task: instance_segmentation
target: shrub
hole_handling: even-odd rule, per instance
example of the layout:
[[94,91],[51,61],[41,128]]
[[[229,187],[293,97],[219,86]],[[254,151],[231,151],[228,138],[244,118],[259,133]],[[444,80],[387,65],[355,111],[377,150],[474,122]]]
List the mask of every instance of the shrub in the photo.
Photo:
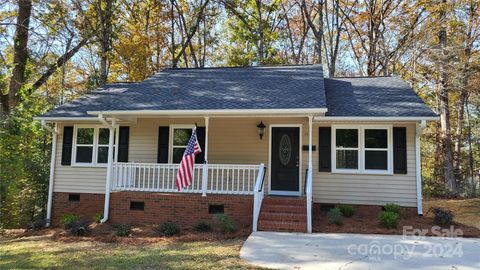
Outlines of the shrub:
[[70,229],[73,225],[76,222],[80,220],[80,219],[77,215],[71,214],[66,214],[62,216],[61,221],[60,221],[64,228],[66,229]]
[[31,230],[38,230],[44,228],[46,225],[47,220],[42,218],[38,218],[28,224],[28,228]]
[[208,223],[201,221],[200,221],[193,226],[193,230],[197,232],[208,232],[212,231],[212,226]]
[[235,231],[236,229],[234,220],[230,218],[227,214],[217,214],[216,217],[220,227],[220,230],[224,233],[231,233]]
[[396,228],[399,221],[399,214],[397,213],[392,212],[388,211],[381,211],[379,215],[379,218],[381,225],[389,229]]
[[329,224],[343,225],[343,216],[341,210],[338,208],[332,208],[327,214],[327,219]]
[[70,229],[70,234],[77,236],[79,236],[86,235],[89,231],[89,227],[88,229],[89,223],[90,222],[83,220],[78,220],[73,223]]
[[400,215],[400,213],[401,207],[398,205],[393,203],[389,203],[384,206],[384,211],[389,212],[395,213],[399,215]]
[[355,211],[355,209],[350,205],[339,205],[338,208],[341,212],[344,217],[352,217],[354,215]]
[[129,236],[131,231],[131,225],[127,224],[114,224],[112,227],[114,228],[116,236],[125,237]]
[[94,215],[93,220],[95,223],[101,223],[102,218],[103,218],[102,214],[97,213],[97,214]]
[[178,234],[180,231],[180,229],[178,225],[174,223],[166,222],[161,224],[156,228],[156,230],[157,232],[162,235],[167,236],[172,236]]
[[433,220],[434,224],[442,226],[449,225],[453,222],[454,216],[454,214],[450,211],[442,208],[436,207],[438,208],[433,208],[434,219]]

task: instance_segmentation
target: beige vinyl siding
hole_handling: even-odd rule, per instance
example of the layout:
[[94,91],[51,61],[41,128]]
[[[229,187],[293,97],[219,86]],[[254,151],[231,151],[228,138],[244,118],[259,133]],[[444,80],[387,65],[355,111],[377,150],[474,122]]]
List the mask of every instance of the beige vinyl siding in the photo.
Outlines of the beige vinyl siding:
[[[383,205],[391,202],[399,204],[403,206],[416,206],[416,193],[415,138],[415,124],[394,124],[393,126],[407,127],[407,174],[382,175],[364,174],[350,174],[318,172],[318,157],[319,153],[315,151],[313,166],[314,171],[313,190],[313,198],[314,202],[327,203],[341,203],[371,205]],[[320,125],[315,125],[313,140],[315,145],[318,145],[318,128]],[[325,124],[320,124],[323,126],[330,126]]]
[[[56,158],[55,171],[54,192],[64,192],[87,193],[104,193],[105,189],[106,167],[78,167],[67,165],[61,165],[63,136],[63,126],[73,126],[75,123],[66,123],[64,124],[58,124],[58,129],[59,133],[57,139]],[[98,125],[98,123],[91,123],[94,125]]]
[[[407,126],[407,151],[408,173],[403,175],[342,174],[318,172],[318,150],[313,152],[313,196],[314,202],[327,203],[343,203],[373,205],[382,205],[389,202],[393,202],[406,206],[416,206],[415,157],[415,124],[395,124],[394,126]],[[269,133],[271,124],[302,124],[301,145],[308,145],[308,118],[276,118],[260,117],[258,118],[211,118],[209,122],[208,157],[209,164],[258,164],[263,163],[269,168]],[[156,163],[157,159],[158,137],[158,127],[174,124],[192,124],[196,122],[199,126],[204,126],[204,118],[165,118],[161,119],[149,118],[143,118],[130,125],[129,162]],[[104,193],[106,168],[61,166],[62,133],[58,137],[54,192]],[[300,191],[304,191],[305,172],[308,167],[308,151],[302,151],[301,161],[302,167],[300,178]],[[312,144],[318,146],[318,126],[329,126],[333,123],[323,124],[314,123]],[[263,139],[259,139],[257,126],[260,121],[264,122],[267,127]],[[268,170],[264,189],[268,191],[269,175]],[[59,125],[59,132],[63,133],[63,125]]]

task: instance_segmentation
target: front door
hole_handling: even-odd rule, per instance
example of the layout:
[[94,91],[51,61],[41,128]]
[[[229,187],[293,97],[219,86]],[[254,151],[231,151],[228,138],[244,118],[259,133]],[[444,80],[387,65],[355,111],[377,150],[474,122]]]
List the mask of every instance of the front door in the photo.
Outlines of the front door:
[[299,151],[299,145],[300,127],[272,127],[271,154],[271,179],[270,194],[286,195],[299,195],[299,172],[300,168]]

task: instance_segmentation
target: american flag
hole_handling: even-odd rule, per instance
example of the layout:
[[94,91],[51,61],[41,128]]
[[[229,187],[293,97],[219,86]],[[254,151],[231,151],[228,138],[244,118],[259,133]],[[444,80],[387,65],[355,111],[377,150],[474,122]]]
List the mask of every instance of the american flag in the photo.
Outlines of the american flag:
[[197,139],[196,132],[196,128],[192,128],[192,134],[190,138],[179,166],[177,173],[176,179],[176,183],[178,191],[182,191],[182,190],[190,185],[192,181],[192,178],[195,161],[195,156],[201,152],[201,149]]

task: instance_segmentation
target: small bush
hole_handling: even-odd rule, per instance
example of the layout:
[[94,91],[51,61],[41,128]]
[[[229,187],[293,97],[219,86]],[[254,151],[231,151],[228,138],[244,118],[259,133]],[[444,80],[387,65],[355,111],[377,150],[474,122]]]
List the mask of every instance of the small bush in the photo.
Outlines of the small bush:
[[180,231],[180,229],[178,225],[174,223],[166,222],[161,224],[156,228],[156,231],[161,235],[168,236],[172,236],[178,234]]
[[350,205],[339,205],[338,208],[341,212],[344,217],[352,217],[354,215],[355,211],[355,209]]
[[75,221],[72,225],[70,229],[70,234],[74,235],[75,236],[80,236],[88,234],[89,230],[88,225],[89,227],[89,222],[84,220],[78,220],[80,221]]
[[446,226],[450,225],[453,221],[454,218],[454,214],[450,211],[442,208],[436,207],[438,208],[433,208],[434,219],[433,220],[434,224],[442,226]]
[[343,217],[342,213],[339,208],[332,208],[327,214],[327,219],[329,224],[343,225]]
[[66,214],[62,216],[61,221],[60,221],[63,226],[66,229],[71,229],[74,223],[80,220],[80,219],[77,215],[71,214]]
[[399,215],[400,215],[401,207],[398,205],[393,203],[389,203],[384,206],[384,211],[389,212],[395,213]]
[[42,218],[39,218],[33,221],[28,224],[28,228],[31,230],[38,230],[44,228],[45,228],[47,220]]
[[224,233],[231,233],[235,231],[236,229],[234,220],[230,218],[227,214],[217,214],[216,217],[220,227],[220,230]]
[[111,227],[113,227],[115,231],[115,235],[121,237],[126,237],[130,235],[131,229],[131,225],[127,224],[115,224]]
[[103,215],[98,213],[94,215],[93,220],[95,223],[101,223],[101,221],[103,217]]
[[209,223],[203,222],[202,221],[197,223],[193,226],[193,230],[197,232],[210,232],[212,231],[212,227]]
[[379,218],[381,225],[389,229],[396,228],[399,221],[399,214],[393,212],[385,211],[381,211],[379,215]]

